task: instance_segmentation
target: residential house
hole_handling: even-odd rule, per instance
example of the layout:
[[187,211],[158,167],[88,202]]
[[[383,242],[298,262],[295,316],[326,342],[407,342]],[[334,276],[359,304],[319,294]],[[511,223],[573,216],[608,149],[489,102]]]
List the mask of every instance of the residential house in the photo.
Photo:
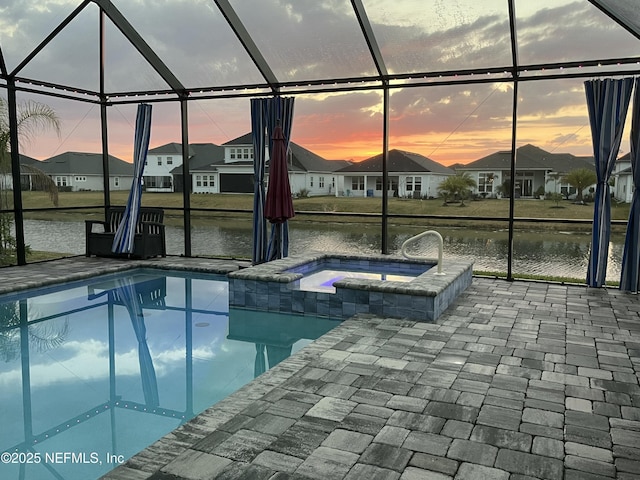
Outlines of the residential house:
[[[532,145],[528,144],[516,149],[516,163],[515,194],[517,198],[533,198],[546,192],[559,193],[568,196],[576,194],[575,189],[562,181],[564,175],[574,170],[584,168],[595,170],[593,159],[588,157],[579,157],[566,153],[552,153]],[[511,151],[499,151],[465,165],[456,166],[456,171],[468,173],[476,182],[475,194],[485,197],[508,196],[510,187],[511,169]]]
[[[443,180],[450,176],[455,175],[455,171],[435,161],[416,153],[393,149],[388,152],[387,166],[388,174],[388,194],[398,197],[427,198],[438,196],[438,187]],[[363,161],[352,164],[337,171],[338,181],[336,196],[362,196],[375,197],[382,196],[383,187],[382,172],[382,153]]]
[[[189,145],[191,182],[192,193],[254,193],[254,167],[253,142],[251,132],[218,146],[210,143],[194,144]],[[331,195],[335,192],[336,178],[335,171],[350,163],[338,160],[327,160],[290,141],[287,159],[292,194],[321,195]],[[180,144],[169,144],[150,150],[147,167],[151,170],[145,169],[145,184],[148,176],[156,176],[171,175],[170,179],[161,179],[165,189],[171,184],[171,191],[182,191],[182,154],[178,153]],[[173,168],[167,172],[159,170],[170,155]],[[266,153],[265,186],[268,187],[269,157]],[[154,157],[161,157],[156,161],[152,161]],[[155,187],[154,191],[164,191]]]
[[[191,183],[191,191],[194,193],[219,193],[220,185],[220,181],[217,169],[214,165],[222,163],[224,159],[224,148],[215,144],[207,143],[200,143],[196,144],[191,144],[189,148],[190,153],[189,164]],[[180,162],[171,172],[173,179],[174,191],[183,192],[184,188],[181,155]]]
[[[39,163],[38,167],[52,178],[60,190],[79,191],[85,190],[98,191],[104,190],[103,159],[102,154],[94,153],[67,152],[53,157]],[[109,172],[109,187],[111,191],[122,190],[129,190],[133,180],[133,165],[118,158],[110,155],[108,160]]]
[[[304,194],[309,196],[330,195],[335,192],[336,180],[335,172],[350,163],[342,160],[327,160],[295,143],[290,141],[287,153],[287,161],[291,192],[295,195]],[[222,176],[223,169],[229,170],[233,166],[233,172],[229,172],[228,177],[232,174],[238,175],[237,168],[249,159],[248,165],[250,168],[251,188],[250,192],[253,192],[253,142],[251,132],[223,144],[225,151],[225,167],[221,167],[221,185],[225,185],[229,181]],[[265,185],[268,186],[269,156],[267,151],[266,161]]]
[[612,176],[613,182],[612,193],[615,199],[622,202],[631,203],[634,190],[630,153],[628,153],[617,159]]
[[[39,186],[33,173],[33,168],[40,169],[40,161],[31,157],[19,153],[21,187],[23,191],[38,190]],[[13,190],[13,180],[11,172],[0,174],[0,189],[7,190]]]
[[170,143],[148,150],[147,159],[143,173],[144,190],[151,192],[170,192],[174,191],[172,170],[177,166],[182,166],[182,143]]

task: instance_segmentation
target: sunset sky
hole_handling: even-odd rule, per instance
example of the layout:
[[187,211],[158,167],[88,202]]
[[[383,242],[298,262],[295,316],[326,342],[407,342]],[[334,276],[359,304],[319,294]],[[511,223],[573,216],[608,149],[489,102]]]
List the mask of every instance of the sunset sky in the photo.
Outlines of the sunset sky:
[[[389,72],[408,73],[508,66],[511,62],[507,0],[393,0],[364,0],[364,4]],[[234,0],[230,2],[279,80],[301,82],[318,79],[362,77],[376,72],[349,1],[285,0]],[[444,164],[465,163],[511,146],[512,83],[493,83],[458,86],[407,87],[397,84],[390,96],[390,147],[419,153]],[[112,1],[187,88],[263,83],[263,79],[212,0],[116,0]],[[585,0],[516,0],[519,58],[522,65],[640,56],[640,42]],[[292,141],[328,159],[364,160],[382,150],[382,91],[369,91],[299,95],[296,100]],[[523,82],[519,85],[517,145],[531,143],[549,151],[591,156],[591,138],[582,78]],[[91,4],[17,75],[95,91],[99,90],[98,6]],[[10,72],[81,2],[74,0],[0,0],[0,46]],[[24,147],[21,152],[41,160],[68,151],[100,152],[100,111],[98,105],[20,93],[19,100],[34,99],[51,105],[61,118],[63,130],[60,139],[48,132]],[[192,101],[189,105],[189,142],[221,144],[250,131],[249,98]],[[108,20],[106,28],[105,88],[108,92],[166,89],[166,84]],[[131,162],[136,105],[118,105],[109,108],[109,150],[111,154]],[[151,147],[180,141],[179,105],[175,103],[154,103]],[[621,150],[630,148],[625,138]]]

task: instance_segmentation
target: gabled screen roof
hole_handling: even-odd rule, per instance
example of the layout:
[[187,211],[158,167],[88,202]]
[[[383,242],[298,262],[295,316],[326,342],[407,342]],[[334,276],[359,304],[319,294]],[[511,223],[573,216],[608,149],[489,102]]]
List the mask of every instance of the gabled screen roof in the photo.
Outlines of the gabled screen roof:
[[25,0],[0,7],[0,48],[3,79],[16,78],[16,85],[45,90],[64,87],[84,95],[130,96],[134,94],[223,94],[300,91],[305,88],[321,89],[330,86],[385,85],[391,82],[414,82],[418,79],[469,79],[482,73],[498,80],[518,76],[571,75],[575,68],[589,68],[607,74],[635,71],[640,57],[640,11],[635,0],[454,0],[425,2],[421,0],[333,0],[329,2],[306,0],[284,3],[274,0],[167,0],[160,2],[148,0]]

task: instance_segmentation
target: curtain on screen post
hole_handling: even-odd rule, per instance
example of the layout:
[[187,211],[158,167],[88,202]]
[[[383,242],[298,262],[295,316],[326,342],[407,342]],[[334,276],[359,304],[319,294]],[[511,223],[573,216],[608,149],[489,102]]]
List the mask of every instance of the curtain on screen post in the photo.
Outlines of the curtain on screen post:
[[134,139],[134,175],[126,207],[121,221],[116,231],[112,247],[112,252],[117,253],[126,253],[130,254],[134,252],[134,243],[135,233],[141,202],[143,174],[149,147],[151,122],[151,117],[152,107],[148,104],[140,104],[138,106]]
[[640,78],[635,81],[630,144],[630,157],[633,187],[633,192],[623,252],[620,285],[621,290],[637,293],[640,291]]
[[265,134],[267,126],[267,113],[269,109],[269,99],[257,98],[259,99],[251,99],[251,119],[252,127],[254,179],[253,224],[253,236],[252,263],[255,265],[265,262],[267,250],[266,221],[263,214],[265,198],[265,188],[264,184],[265,170]]
[[605,284],[609,244],[611,229],[611,203],[608,183],[615,164],[621,142],[624,124],[632,91],[633,81],[632,77],[618,80],[614,79],[591,80],[584,83],[591,128],[597,183],[595,195],[591,246],[586,281],[589,287],[600,287]]

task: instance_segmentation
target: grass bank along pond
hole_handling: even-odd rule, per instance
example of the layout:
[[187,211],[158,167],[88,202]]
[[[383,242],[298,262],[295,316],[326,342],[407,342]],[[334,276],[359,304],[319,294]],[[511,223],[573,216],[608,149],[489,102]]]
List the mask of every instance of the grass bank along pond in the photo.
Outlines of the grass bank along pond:
[[[500,219],[508,217],[509,199],[496,199],[465,202],[465,208],[453,203],[443,207],[442,199],[414,200],[391,198],[389,202],[390,215],[407,215],[389,219],[389,250],[398,253],[403,240],[426,229],[437,229],[445,238],[445,255],[474,261],[475,272],[505,273],[507,269],[508,239],[508,221]],[[518,200],[516,206],[513,274],[519,276],[564,277],[584,281],[589,250],[593,205],[577,205],[565,201],[559,203],[547,200]],[[291,254],[313,251],[348,253],[379,253],[381,249],[380,198],[356,198],[314,197],[295,199],[296,217],[290,222]],[[209,195],[192,195],[192,254],[197,255],[251,257],[251,195]],[[100,217],[101,192],[75,192],[60,194],[60,207],[96,206],[91,210],[32,211],[26,213],[26,241],[32,249],[77,254],[84,254],[84,219]],[[169,254],[182,254],[184,245],[181,211],[166,211],[168,250]],[[609,259],[608,280],[618,281],[625,225],[614,227]],[[148,206],[161,206],[167,209],[182,207],[182,194],[144,193],[142,203]],[[25,192],[24,197],[25,208],[47,208],[45,197],[37,192]],[[612,207],[612,219],[627,221],[629,204],[619,204]],[[112,192],[112,204],[125,204],[127,192]],[[435,256],[435,250],[426,243],[424,253]],[[212,212],[198,209],[238,210]],[[413,215],[433,215],[432,219]],[[555,218],[558,222],[546,223]]]

